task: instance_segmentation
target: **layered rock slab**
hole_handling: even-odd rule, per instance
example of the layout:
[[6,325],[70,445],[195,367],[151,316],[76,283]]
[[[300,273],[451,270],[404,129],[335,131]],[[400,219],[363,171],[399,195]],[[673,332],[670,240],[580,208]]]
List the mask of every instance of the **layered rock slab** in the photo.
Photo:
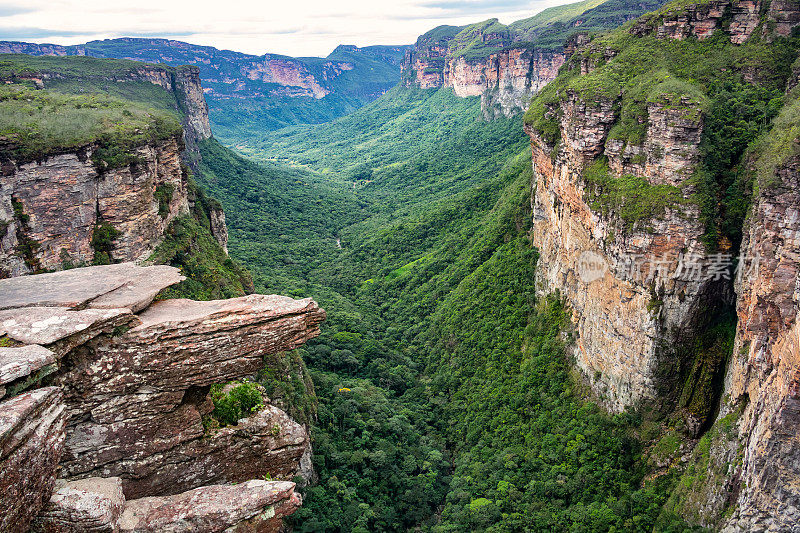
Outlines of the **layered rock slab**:
[[[258,477],[293,477],[310,447],[307,431],[271,403],[234,425],[211,431],[204,430],[203,419],[214,409],[208,394],[211,384],[242,378],[261,370],[266,355],[294,348],[317,335],[325,313],[311,299],[297,300],[276,296],[254,295],[230,300],[206,302],[174,300],[151,303],[158,291],[183,279],[173,267],[140,267],[129,263],[79,269],[0,281],[4,309],[0,311],[0,335],[19,346],[1,349],[0,366],[4,382],[37,386],[41,369],[54,368],[45,383],[52,386],[9,398],[2,403],[2,413],[24,413],[7,422],[0,416],[3,433],[13,444],[5,446],[0,466],[24,492],[0,493],[9,531],[23,530],[51,494],[58,462],[61,475],[76,480],[120,475],[119,484],[130,498],[176,493],[212,483],[245,481]],[[63,528],[72,521],[103,530],[115,530],[96,495],[76,497],[78,489],[71,485],[60,497],[58,509],[44,512],[40,527]],[[33,441],[38,454],[18,443]]]
[[0,404],[0,531],[11,533],[22,533],[27,532],[32,519],[47,501],[55,483],[57,467],[64,441],[65,412],[60,391],[54,387],[46,387],[11,398]]
[[125,507],[125,501],[120,478],[90,478],[68,482],[58,479],[56,490],[43,510],[35,520],[32,530],[36,533],[67,533],[79,531],[87,533],[115,533],[119,531],[119,519]]
[[128,503],[120,521],[120,531],[128,533],[171,532],[182,532],[201,531],[211,533],[219,532],[242,533],[278,533],[281,529],[282,518],[291,514],[301,505],[300,497],[294,491],[295,483],[258,480],[253,480],[237,485],[221,485],[204,487],[173,496],[143,498]]

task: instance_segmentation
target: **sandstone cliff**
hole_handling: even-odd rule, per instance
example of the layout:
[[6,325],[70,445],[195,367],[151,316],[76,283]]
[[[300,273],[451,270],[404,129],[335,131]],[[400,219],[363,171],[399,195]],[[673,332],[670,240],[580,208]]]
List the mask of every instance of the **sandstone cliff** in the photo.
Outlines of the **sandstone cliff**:
[[203,421],[214,408],[208,395],[211,384],[250,376],[262,367],[265,355],[292,349],[319,334],[318,325],[326,315],[313,301],[256,295],[224,301],[198,302],[186,300],[152,301],[158,292],[182,279],[177,270],[166,266],[140,267],[127,263],[0,280],[0,341],[0,468],[3,492],[0,496],[0,530],[25,532],[36,515],[37,531],[171,531],[179,522],[204,531],[278,531],[281,517],[294,511],[300,503],[293,483],[257,481],[266,477],[289,479],[301,472],[301,458],[310,446],[306,430],[265,398],[262,408],[231,426],[209,430]]
[[573,9],[554,8],[546,9],[531,18],[518,21],[506,26],[493,19],[466,26],[440,26],[419,37],[413,49],[407,51],[402,66],[402,83],[406,86],[415,86],[423,89],[450,87],[460,97],[481,96],[482,107],[485,118],[503,115],[508,116],[526,110],[532,96],[556,77],[560,68],[579,45],[588,41],[590,34],[617,26],[661,5],[662,0],[627,1],[598,1],[573,4]]
[[[710,62],[717,56],[732,62],[726,68],[745,83],[760,83],[774,72],[773,53],[794,44],[782,40],[799,22],[794,4],[714,1],[695,5],[675,3],[577,51],[556,80],[537,99],[526,117],[533,157],[533,239],[541,254],[537,269],[537,289],[542,293],[559,291],[571,309],[576,336],[573,355],[595,395],[612,411],[653,406],[680,420],[688,439],[705,434],[703,447],[692,456],[696,468],[709,473],[676,491],[669,505],[687,519],[727,531],[796,531],[800,504],[797,425],[800,410],[797,312],[798,302],[798,163],[796,145],[796,94],[790,92],[772,130],[745,152],[743,167],[734,169],[741,176],[755,174],[758,180],[737,260],[738,243],[712,230],[725,213],[710,221],[701,211],[723,204],[719,197],[703,204],[703,173],[708,173],[709,97],[680,74],[687,56]],[[709,337],[709,324],[723,322],[734,307],[739,318],[732,351],[697,347]],[[725,53],[719,56],[701,43],[711,40]],[[726,346],[722,330],[713,330],[713,342]],[[738,55],[752,59],[750,64],[735,59]]]
[[532,95],[554,78],[567,56],[564,51],[538,51],[531,46],[519,45],[512,46],[510,35],[506,32],[484,31],[480,27],[467,36],[481,43],[484,53],[460,54],[458,34],[445,33],[442,37],[427,34],[420,37],[413,50],[407,51],[402,67],[403,73],[402,81],[405,86],[416,86],[423,89],[450,87],[460,97],[481,96],[484,113],[488,118],[500,112],[508,116],[526,108]]

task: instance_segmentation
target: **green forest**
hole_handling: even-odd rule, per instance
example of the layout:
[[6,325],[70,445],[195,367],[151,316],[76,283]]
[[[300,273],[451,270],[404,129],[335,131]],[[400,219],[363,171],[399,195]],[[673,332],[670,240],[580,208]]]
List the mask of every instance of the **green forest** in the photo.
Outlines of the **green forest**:
[[418,527],[428,531],[646,531],[659,524],[662,530],[686,531],[681,519],[661,511],[676,480],[675,474],[642,483],[649,466],[642,452],[660,432],[636,413],[610,416],[591,401],[564,354],[570,340],[565,312],[557,295],[538,299],[533,288],[537,254],[530,242],[531,157],[519,116],[487,122],[481,118],[479,98],[458,99],[450,90],[395,89],[349,116],[325,125],[282,129],[243,149],[251,161],[230,152],[213,139],[203,143],[199,182],[222,202],[228,214],[231,255],[251,269],[256,290],[317,299],[329,314],[321,336],[299,350],[313,380],[318,407],[311,426],[318,483],[305,489],[304,506],[292,517],[296,531],[402,531]]

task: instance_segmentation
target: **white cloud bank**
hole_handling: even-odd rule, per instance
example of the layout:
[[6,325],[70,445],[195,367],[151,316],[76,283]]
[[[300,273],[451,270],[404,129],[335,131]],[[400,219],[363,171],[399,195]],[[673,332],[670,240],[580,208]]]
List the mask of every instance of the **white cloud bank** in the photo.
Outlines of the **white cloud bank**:
[[495,17],[506,23],[531,16],[547,7],[567,3],[568,0],[344,0],[270,0],[266,1],[238,0],[123,0],[27,0],[20,2],[0,0],[0,40],[21,40],[40,43],[77,44],[90,40],[126,36],[164,37],[259,55],[269,52],[297,56],[325,56],[339,44],[371,45],[376,44],[412,44],[419,35],[440,24],[460,25]]

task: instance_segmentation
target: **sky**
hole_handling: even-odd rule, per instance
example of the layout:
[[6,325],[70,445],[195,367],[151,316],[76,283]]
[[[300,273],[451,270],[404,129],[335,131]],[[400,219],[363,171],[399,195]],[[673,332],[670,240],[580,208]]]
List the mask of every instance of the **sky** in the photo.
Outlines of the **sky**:
[[275,53],[293,56],[327,56],[339,43],[363,46],[378,44],[412,44],[420,34],[441,24],[460,25],[498,17],[503,24],[532,16],[543,9],[577,0],[283,0],[254,1],[250,0],[123,0],[0,0],[0,39],[68,45],[83,43],[90,40],[120,37],[163,37],[253,54]]

